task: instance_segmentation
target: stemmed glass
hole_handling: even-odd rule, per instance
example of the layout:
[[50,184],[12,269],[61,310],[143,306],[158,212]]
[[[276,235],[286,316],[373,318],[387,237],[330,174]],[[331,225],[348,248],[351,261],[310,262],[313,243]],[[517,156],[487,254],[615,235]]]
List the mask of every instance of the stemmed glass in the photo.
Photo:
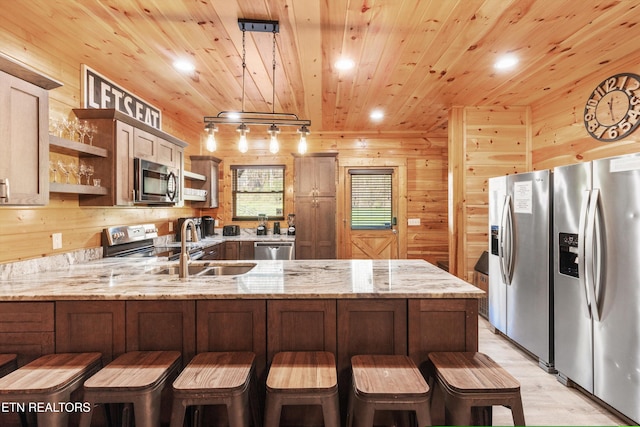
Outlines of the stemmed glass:
[[72,162],[70,162],[67,167],[68,169],[75,178],[76,180],[76,184],[81,184],[79,173],[78,165],[76,163]]
[[65,167],[64,163],[60,160],[58,160],[57,165],[58,170],[63,174],[65,175],[66,179],[66,184],[70,184],[69,177],[70,173]]
[[89,131],[90,130],[89,125],[87,121],[77,122],[77,131],[80,137],[80,141],[78,142],[84,143],[85,141],[85,137]]
[[89,144],[92,145],[93,139],[95,136],[97,132],[97,126],[94,124],[88,124],[88,130]]
[[82,184],[82,177],[87,175],[87,165],[83,163],[80,163],[79,168],[79,183]]
[[49,168],[53,173],[53,181],[51,182],[56,183],[57,181],[57,166],[51,159],[49,162]]
[[87,168],[86,172],[87,176],[87,185],[91,185],[91,177],[94,173],[94,168],[92,165],[88,165]]

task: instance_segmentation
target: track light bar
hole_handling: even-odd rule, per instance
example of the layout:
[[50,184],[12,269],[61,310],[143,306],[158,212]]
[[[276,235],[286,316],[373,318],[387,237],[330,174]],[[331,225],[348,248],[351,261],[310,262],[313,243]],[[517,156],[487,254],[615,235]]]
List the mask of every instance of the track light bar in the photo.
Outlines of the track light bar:
[[297,115],[290,113],[276,113],[254,112],[223,111],[214,116],[205,116],[204,121],[205,125],[210,123],[215,124],[233,124],[238,125],[242,124],[249,125],[261,125],[292,126],[299,127],[304,126],[311,127],[311,120],[300,120]]

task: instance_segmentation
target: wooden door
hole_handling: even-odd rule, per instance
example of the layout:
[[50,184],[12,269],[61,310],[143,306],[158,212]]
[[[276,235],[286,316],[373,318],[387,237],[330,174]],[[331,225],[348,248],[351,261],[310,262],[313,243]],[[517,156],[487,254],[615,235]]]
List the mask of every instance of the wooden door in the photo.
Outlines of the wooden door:
[[[395,259],[400,258],[397,234],[397,220],[399,188],[397,182],[397,168],[358,168],[356,169],[347,169],[345,177],[345,198],[346,204],[344,208],[345,216],[345,253],[347,259]],[[383,175],[391,177],[391,189],[388,202],[391,206],[391,217],[388,222],[388,229],[384,225],[377,228],[360,228],[353,219],[358,215],[358,202],[352,189],[355,178],[364,176],[368,171],[373,176]]]

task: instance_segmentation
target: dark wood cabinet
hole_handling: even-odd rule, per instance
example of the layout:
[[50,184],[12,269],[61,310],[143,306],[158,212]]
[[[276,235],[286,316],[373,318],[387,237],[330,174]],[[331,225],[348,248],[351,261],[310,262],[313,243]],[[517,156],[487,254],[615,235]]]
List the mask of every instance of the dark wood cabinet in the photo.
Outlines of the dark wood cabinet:
[[181,351],[184,365],[195,355],[196,339],[195,301],[126,301],[126,351],[139,351],[166,350]]
[[125,351],[125,301],[60,301],[55,303],[56,309],[56,326],[55,330],[56,352],[60,353],[67,352],[102,352],[102,363],[106,364]]
[[331,259],[336,258],[336,161],[335,154],[325,155],[300,156],[295,158],[295,202],[296,224],[296,259]]
[[225,241],[224,244],[224,255],[223,259],[230,260],[254,260],[254,241]]
[[283,351],[327,351],[336,354],[337,349],[336,342],[336,300],[268,300],[267,305],[267,317],[268,331],[267,344],[268,360],[270,361],[276,353]]
[[220,260],[225,259],[225,243],[219,243],[214,245],[208,246],[203,248],[204,255],[200,258],[203,260]]
[[55,352],[54,335],[54,302],[7,302],[0,304],[0,353],[14,353],[18,355],[18,363],[20,367],[42,355]]
[[191,172],[204,176],[205,180],[192,182],[191,187],[192,188],[208,191],[203,201],[195,202],[191,206],[203,208],[217,208],[219,205],[219,191],[218,187],[219,181],[219,171],[221,159],[210,156],[190,156],[191,164]]

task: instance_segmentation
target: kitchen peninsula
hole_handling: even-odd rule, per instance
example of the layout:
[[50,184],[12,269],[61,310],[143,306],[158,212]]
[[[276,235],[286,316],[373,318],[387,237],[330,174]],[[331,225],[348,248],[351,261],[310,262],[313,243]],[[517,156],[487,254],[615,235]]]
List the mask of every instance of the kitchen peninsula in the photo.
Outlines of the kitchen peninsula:
[[[197,353],[207,351],[252,351],[256,353],[258,373],[264,375],[267,364],[276,352],[288,350],[325,350],[335,353],[341,377],[347,371],[351,355],[367,353],[406,354],[422,364],[430,351],[476,351],[478,345],[477,300],[485,295],[481,290],[422,260],[347,260],[255,261],[255,267],[245,274],[222,276],[192,276],[185,280],[174,274],[159,273],[176,264],[163,258],[136,259],[106,258],[96,261],[72,265],[65,269],[15,277],[0,282],[0,307],[13,318],[0,322],[0,351],[17,353],[27,360],[50,352],[101,351],[105,363],[125,351],[140,350],[180,350],[185,364]],[[230,264],[248,264],[243,262],[216,262]]]

